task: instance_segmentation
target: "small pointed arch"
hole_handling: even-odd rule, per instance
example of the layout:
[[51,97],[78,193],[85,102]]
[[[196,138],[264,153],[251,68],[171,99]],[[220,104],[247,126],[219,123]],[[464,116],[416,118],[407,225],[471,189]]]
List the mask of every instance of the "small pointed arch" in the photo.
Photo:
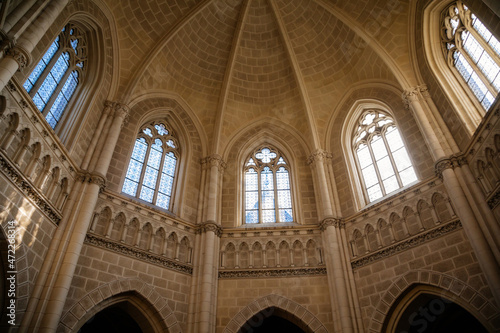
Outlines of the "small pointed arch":
[[455,215],[455,214],[450,201],[448,197],[445,197],[441,192],[435,192],[432,197],[432,204],[437,215],[439,223],[445,222],[451,220]]
[[406,224],[409,234],[412,235],[416,234],[423,230],[423,226],[421,225],[420,220],[416,215],[412,207],[406,206],[403,210],[403,218]]
[[242,242],[239,246],[238,253],[239,251],[238,257],[239,255],[239,267],[242,268],[248,268],[250,264],[249,259],[249,247],[247,243],[246,242]]
[[191,256],[190,254],[191,250],[189,238],[185,235],[181,240],[179,244],[179,253],[178,255],[179,261],[187,263],[191,262]]
[[358,256],[359,256],[363,255],[369,251],[367,244],[365,235],[358,229],[357,228],[353,231],[352,236],[352,249],[353,255]]
[[22,169],[24,168],[26,163],[23,159],[27,152],[28,151],[31,139],[31,130],[27,127],[26,127],[19,132],[20,142],[11,156],[13,156],[13,161]]
[[395,239],[398,241],[404,239],[409,236],[408,228],[406,222],[403,218],[401,218],[399,214],[395,212],[392,212],[389,219],[390,223],[392,226],[394,233]]
[[252,247],[253,263],[252,266],[255,267],[261,267],[264,265],[263,258],[263,248],[260,242],[257,241],[252,244]]
[[0,123],[6,124],[0,127],[0,133],[4,133],[0,138],[0,148],[6,151],[16,136],[16,132],[19,125],[19,115],[15,112],[8,114],[8,120]]
[[153,252],[160,255],[163,254],[164,245],[165,241],[165,237],[166,233],[163,227],[159,227],[156,231],[154,235],[153,245],[152,252]]
[[149,249],[149,245],[151,241],[152,234],[153,228],[150,222],[146,222],[141,229],[140,234],[139,247],[142,249],[148,250]]
[[418,217],[424,229],[429,229],[433,227],[437,224],[438,220],[432,205],[429,205],[427,201],[423,199],[420,199],[417,204],[417,207]]
[[375,229],[372,224],[368,223],[365,227],[365,235],[369,251],[374,251],[378,249],[381,245],[379,242],[377,235],[378,230]]
[[493,189],[493,187],[492,180],[488,174],[488,170],[487,163],[486,164],[483,160],[479,160],[476,162],[477,178],[482,187],[484,192],[488,195]]
[[61,171],[62,170],[58,167],[60,166],[54,166],[50,172],[49,172],[47,180],[44,185],[45,185],[43,189],[42,190],[47,197],[51,198],[58,185],[60,177]]
[[96,220],[95,221],[95,225],[92,226],[91,231],[92,232],[98,235],[103,236],[105,235],[106,229],[108,225],[110,222],[112,215],[112,211],[110,207],[106,206],[99,212]]
[[35,173],[36,177],[34,181],[35,186],[42,189],[46,181],[50,171],[52,160],[51,156],[49,155],[45,155],[41,160],[37,168]]
[[125,243],[134,246],[137,244],[137,239],[139,235],[140,227],[140,223],[137,217],[133,217],[128,224],[127,231],[125,238]]
[[500,154],[496,154],[492,148],[488,146],[485,150],[485,156],[488,164],[487,164],[493,178],[494,178],[493,183],[494,184],[496,185],[500,180]]
[[385,219],[381,218],[377,221],[377,229],[379,230],[381,243],[382,246],[387,246],[394,242],[395,240],[392,227]]
[[236,264],[236,248],[235,244],[232,243],[234,242],[229,242],[225,247],[225,254],[224,267],[227,268],[235,268]]
[[309,239],[306,244],[306,253],[307,259],[306,259],[309,264],[309,265],[314,266],[318,265],[321,261],[320,261],[318,245],[314,239]]
[[293,242],[292,249],[292,264],[295,266],[304,266],[305,262],[304,261],[304,253],[305,255],[304,247],[301,241],[297,239]]
[[109,237],[114,240],[119,241],[121,238],[122,232],[125,227],[126,220],[126,216],[123,212],[119,212],[114,218],[112,222],[112,226],[111,228]]
[[276,245],[273,241],[268,241],[266,245],[266,247],[265,252],[267,261],[266,264],[267,267],[275,267],[277,266],[277,262]]
[[63,207],[69,194],[70,183],[67,177],[65,177],[61,179],[60,184],[58,190],[54,193],[53,202],[55,202],[56,208],[60,210],[62,210]]
[[288,242],[284,240],[283,239],[280,243],[279,248],[279,262],[280,266],[285,267],[287,267],[291,265],[291,254],[290,247]]
[[167,243],[166,256],[169,258],[173,259],[177,258],[178,241],[178,237],[176,233],[175,232],[171,232],[168,237],[167,239]]

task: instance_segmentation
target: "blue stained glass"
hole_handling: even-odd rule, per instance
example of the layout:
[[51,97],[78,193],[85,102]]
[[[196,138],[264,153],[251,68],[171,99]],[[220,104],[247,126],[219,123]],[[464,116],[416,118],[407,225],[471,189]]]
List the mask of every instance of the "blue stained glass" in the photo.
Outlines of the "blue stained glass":
[[250,158],[246,165],[247,166],[252,165],[256,165],[252,158]]
[[138,183],[135,182],[130,180],[131,179],[125,179],[125,180],[122,191],[127,194],[134,196],[136,195],[137,187],[138,187]]
[[172,148],[176,148],[175,144],[173,140],[169,140],[166,142],[167,146],[168,146]]
[[159,151],[155,149],[155,145],[152,146],[153,149],[150,150],[149,158],[148,159],[147,165],[157,170],[159,169],[160,164],[162,156],[162,153]]
[[51,45],[45,54],[31,73],[29,77],[26,81],[23,86],[27,92],[29,92],[40,76],[43,71],[54,55],[59,48],[58,40],[59,42],[59,35]]
[[70,43],[72,47],[75,51],[76,52],[77,52],[77,48],[79,40],[78,39],[74,39],[70,41]]
[[290,187],[288,172],[285,168],[281,167],[280,167],[276,174],[277,182],[277,189],[289,189]]
[[278,207],[281,209],[287,208],[291,208],[292,207],[291,200],[291,195],[289,190],[282,190],[278,191]]
[[263,210],[262,213],[262,217],[263,223],[271,223],[276,222],[275,210]]
[[263,191],[267,190],[271,190],[274,188],[273,179],[273,174],[271,170],[267,167],[265,167],[261,173],[261,187]]
[[262,208],[265,209],[274,209],[275,205],[274,198],[274,191],[262,191]]
[[152,137],[153,135],[153,134],[150,128],[145,128],[144,130],[143,128],[143,133],[144,133],[149,136]]
[[165,174],[162,174],[160,182],[159,191],[160,192],[168,195],[172,195],[171,194],[173,183],[173,178]]
[[245,174],[245,187],[246,191],[257,191],[258,189],[258,176],[255,170],[253,169],[249,169]]
[[152,168],[149,166],[147,166],[143,181],[143,185],[148,187],[151,188],[155,188],[156,186],[156,182],[158,174],[158,170],[156,170]]
[[171,152],[170,152],[166,154],[163,169],[163,173],[165,173],[170,176],[173,177],[175,173],[176,161],[177,161],[175,155]]
[[137,182],[138,182],[140,177],[143,165],[141,162],[131,159],[128,170],[127,171],[126,178],[128,178]]
[[159,193],[157,197],[157,200],[156,205],[165,209],[168,209],[169,207],[170,200],[170,196],[169,196]]
[[284,157],[280,157],[277,164],[279,165],[280,164],[286,164],[286,163],[283,158]]
[[36,93],[34,97],[33,96],[33,101],[36,106],[40,111],[43,110],[46,104],[41,98],[39,93]]
[[459,52],[455,52],[454,54],[455,62],[455,66],[466,82],[468,81],[470,77],[473,72],[473,69],[463,57],[463,55]]
[[50,74],[46,77],[46,78],[37,92],[37,95],[39,95],[40,99],[44,101],[44,104],[42,109],[38,108],[42,111],[56,87],[57,83]]
[[169,132],[168,131],[165,126],[166,125],[161,124],[157,124],[156,126],[155,124],[155,129],[157,130],[158,134],[162,135],[162,136],[164,135],[168,135]]
[[245,223],[258,223],[259,221],[258,211],[247,211],[245,215]]
[[46,118],[47,123],[52,127],[50,128],[55,128],[56,124],[57,126],[57,121],[51,113],[49,112],[46,117]]
[[147,144],[144,138],[140,138],[136,140],[136,141],[132,155],[132,158],[139,161],[143,162],[146,154],[148,145]]
[[270,151],[268,148],[265,148],[255,155],[256,158],[262,160],[263,163],[268,163],[277,156],[276,153]]
[[293,216],[292,209],[280,209],[279,212],[279,216],[280,222],[293,222]]
[[140,199],[144,200],[148,202],[152,203],[153,198],[154,194],[154,191],[150,188],[143,186],[141,190],[140,197]]
[[[53,117],[57,124],[58,123],[62,115],[62,113],[68,102],[64,97],[65,96],[61,93],[60,93],[54,102],[50,110],[47,115],[46,119],[47,119],[48,122],[48,118],[49,114]],[[53,126],[51,125],[52,128],[55,128],[55,123]]]
[[68,79],[62,89],[62,93],[63,93],[68,101],[69,101],[73,94],[78,84],[78,72],[74,71],[69,75]]
[[258,192],[256,191],[254,192],[246,192],[245,197],[245,204],[246,210],[258,209]]

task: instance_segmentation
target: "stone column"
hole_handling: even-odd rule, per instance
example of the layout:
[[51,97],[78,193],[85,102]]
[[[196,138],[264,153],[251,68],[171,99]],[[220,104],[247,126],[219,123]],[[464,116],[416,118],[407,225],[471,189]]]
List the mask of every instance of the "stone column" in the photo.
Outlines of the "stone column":
[[201,161],[203,168],[207,173],[206,196],[202,207],[206,207],[203,218],[205,222],[199,224],[197,232],[200,240],[197,243],[200,247],[197,252],[199,256],[199,260],[195,263],[193,271],[193,280],[192,293],[193,297],[190,298],[195,304],[191,306],[192,312],[189,318],[191,322],[188,323],[188,332],[195,333],[214,333],[216,328],[215,314],[217,295],[217,284],[218,262],[220,247],[220,238],[222,234],[222,229],[219,222],[218,211],[219,213],[219,193],[220,181],[225,165],[220,155],[215,154],[205,158]]
[[[55,332],[61,316],[77,263],[89,225],[92,219],[93,212],[98,199],[99,192],[103,189],[105,182],[105,176],[122,127],[126,118],[128,109],[122,105],[115,104],[113,120],[108,135],[100,137],[101,143],[105,146],[101,152],[99,160],[94,171],[85,173],[80,176],[80,180],[83,184],[81,191],[81,201],[75,207],[75,212],[73,220],[70,220],[68,224],[71,230],[66,231],[62,241],[62,249],[60,246],[58,256],[55,262],[56,267],[52,269],[53,278],[47,281],[54,281],[53,283],[45,286],[47,298],[46,306],[42,306],[39,310],[41,321],[39,328],[40,332]],[[35,332],[38,327],[34,327]]]
[[356,324],[355,313],[351,307],[355,300],[349,299],[351,296],[347,291],[350,286],[350,281],[346,280],[349,275],[346,270],[349,269],[342,255],[343,252],[341,247],[347,246],[342,240],[338,229],[344,226],[340,219],[333,217],[337,213],[333,207],[334,199],[328,187],[329,182],[325,166],[326,160],[332,156],[323,150],[317,150],[308,158],[308,163],[310,164],[315,175],[315,187],[318,200],[321,204],[321,208],[318,214],[321,220],[319,228],[323,231],[322,235],[323,247],[325,251],[325,260],[328,276],[328,280],[334,321],[339,323],[337,327],[341,328],[342,333],[356,332]]
[[31,61],[31,53],[41,39],[68,3],[70,0],[54,0],[49,3],[35,20],[28,25],[23,33],[19,38],[17,42],[9,42],[10,46],[5,51],[4,56],[0,61],[0,92],[6,86],[8,82],[13,76],[18,69],[22,69],[28,65]]
[[429,150],[434,159],[436,174],[442,179],[447,191],[461,221],[464,230],[469,240],[497,303],[500,303],[500,253],[485,224],[491,219],[492,212],[474,202],[474,197],[471,193],[473,184],[468,184],[461,169],[467,160],[458,158],[454,152],[456,148],[456,144],[450,136],[446,135],[447,129],[442,127],[444,123],[437,113],[432,111],[432,105],[429,105],[430,97],[426,86],[422,85],[406,90],[403,94],[403,99],[405,103],[411,110],[425,140]]

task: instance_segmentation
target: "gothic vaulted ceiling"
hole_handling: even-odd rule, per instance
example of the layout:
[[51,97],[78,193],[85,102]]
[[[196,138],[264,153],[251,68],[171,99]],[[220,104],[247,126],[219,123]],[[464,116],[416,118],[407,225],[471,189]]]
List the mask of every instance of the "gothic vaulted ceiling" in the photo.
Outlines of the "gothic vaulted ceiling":
[[186,0],[104,0],[114,17],[118,39],[119,68],[118,99],[128,101],[148,93],[168,93],[184,100],[198,117],[214,150],[225,146],[232,136],[250,123],[263,118],[274,119],[291,127],[312,144],[321,146],[326,132],[327,125],[336,107],[350,90],[364,83],[385,83],[400,87],[404,84],[401,78],[410,76],[410,61],[408,57],[408,4],[399,1],[373,0],[346,1],[342,0],[210,0],[201,1]]

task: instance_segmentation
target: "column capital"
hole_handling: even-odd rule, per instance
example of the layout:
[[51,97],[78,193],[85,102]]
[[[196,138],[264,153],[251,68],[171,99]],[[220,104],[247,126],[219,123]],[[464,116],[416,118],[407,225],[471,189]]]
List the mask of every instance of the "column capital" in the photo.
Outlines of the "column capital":
[[320,162],[334,158],[332,157],[334,156],[330,153],[326,151],[321,149],[317,149],[308,157],[307,162],[308,165],[313,164],[316,162]]
[[223,228],[213,221],[206,221],[197,226],[196,233],[198,234],[205,233],[209,231],[213,232],[216,236],[220,238],[222,235]]
[[408,109],[412,102],[416,101],[423,97],[424,98],[428,98],[429,96],[429,91],[427,85],[423,84],[404,90],[402,94],[402,98],[405,105],[405,108]]
[[219,172],[223,172],[226,167],[226,163],[223,160],[221,156],[217,154],[213,154],[201,159],[202,168],[205,170],[215,166],[219,169]]
[[462,166],[468,164],[466,157],[461,154],[457,155],[452,155],[448,157],[442,158],[437,161],[436,162],[434,167],[436,176],[437,176],[441,179],[443,179],[443,175],[442,174],[444,170],[449,169],[454,169]]
[[325,231],[328,227],[333,226],[336,228],[345,228],[345,222],[341,219],[329,217],[324,219],[319,223],[319,227],[321,231]]
[[106,180],[104,176],[99,173],[95,172],[80,172],[76,179],[84,183],[86,183],[97,184],[100,188],[101,192],[105,188],[106,184]]
[[6,57],[10,57],[14,59],[18,64],[19,70],[21,70],[28,66],[31,61],[31,57],[30,53],[23,48],[24,47],[16,46],[14,42],[9,42],[10,45],[5,49],[4,53]]

